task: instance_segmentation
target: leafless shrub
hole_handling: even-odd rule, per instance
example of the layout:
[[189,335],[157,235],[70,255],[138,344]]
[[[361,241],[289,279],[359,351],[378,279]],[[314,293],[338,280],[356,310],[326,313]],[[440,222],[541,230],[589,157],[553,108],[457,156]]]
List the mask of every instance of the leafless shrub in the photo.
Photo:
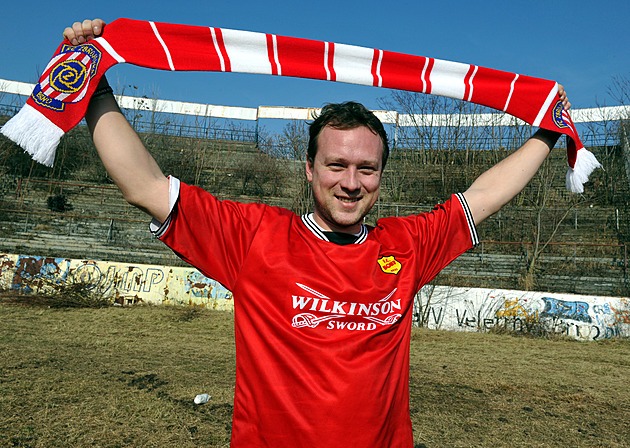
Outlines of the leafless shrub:
[[10,290],[0,293],[0,297],[3,302],[21,305],[36,306],[41,306],[49,308],[102,308],[112,306],[113,302],[111,298],[93,289],[91,285],[80,282],[76,283],[66,282],[59,283],[50,279],[41,279],[41,286],[34,291],[28,293]]

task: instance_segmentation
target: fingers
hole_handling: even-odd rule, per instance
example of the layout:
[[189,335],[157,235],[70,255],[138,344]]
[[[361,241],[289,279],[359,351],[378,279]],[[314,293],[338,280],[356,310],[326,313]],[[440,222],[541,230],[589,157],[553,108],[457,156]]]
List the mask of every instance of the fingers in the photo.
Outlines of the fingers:
[[87,19],[82,22],[76,22],[70,27],[64,28],[63,37],[71,42],[72,45],[79,45],[89,41],[101,35],[105,22],[100,19],[95,19],[91,20]]
[[571,109],[571,104],[568,99],[566,92],[563,86],[562,85],[558,85],[558,94],[563,104],[563,109],[567,110]]

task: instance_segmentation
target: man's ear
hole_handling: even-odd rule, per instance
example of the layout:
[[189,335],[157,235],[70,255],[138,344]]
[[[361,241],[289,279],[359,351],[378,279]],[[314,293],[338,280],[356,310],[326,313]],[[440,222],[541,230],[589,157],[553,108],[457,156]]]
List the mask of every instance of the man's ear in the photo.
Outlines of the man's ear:
[[309,159],[308,158],[305,165],[306,175],[308,182],[312,182],[313,178],[313,162]]

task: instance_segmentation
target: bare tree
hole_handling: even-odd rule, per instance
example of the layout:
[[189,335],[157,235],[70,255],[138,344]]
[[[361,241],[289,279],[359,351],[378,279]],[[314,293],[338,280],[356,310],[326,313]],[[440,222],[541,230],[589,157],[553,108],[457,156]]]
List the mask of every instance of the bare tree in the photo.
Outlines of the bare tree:
[[308,142],[308,136],[305,122],[300,120],[290,120],[285,126],[276,141],[274,155],[285,158],[298,161],[303,161],[306,159],[306,155]]
[[[617,75],[612,78],[611,84],[608,88],[608,94],[617,102],[622,105],[626,105],[630,104],[630,75]],[[630,117],[625,117],[626,119]]]
[[[548,235],[544,235],[545,224],[543,220],[544,211],[547,211],[551,190],[551,179],[544,179],[540,181],[539,191],[540,195],[538,203],[534,208],[534,219],[532,224],[533,246],[531,252],[527,250],[528,256],[526,259],[527,266],[525,275],[522,279],[522,285],[525,290],[530,290],[535,289],[536,285],[537,271],[542,257],[545,250],[554,239],[563,222],[567,217],[571,211],[575,203],[565,209],[558,219],[556,219]],[[543,169],[546,173],[549,169]],[[545,165],[551,165],[549,162]]]

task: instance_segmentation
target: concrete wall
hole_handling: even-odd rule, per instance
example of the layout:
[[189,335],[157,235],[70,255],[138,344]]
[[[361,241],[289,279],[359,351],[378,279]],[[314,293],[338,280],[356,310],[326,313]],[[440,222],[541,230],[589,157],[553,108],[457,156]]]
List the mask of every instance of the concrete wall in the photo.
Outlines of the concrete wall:
[[88,260],[76,260],[5,254],[0,254],[0,289],[7,289],[25,292],[37,291],[41,288],[56,287],[65,283],[71,284],[81,282],[88,284],[91,290],[113,298],[119,304],[130,304],[139,301],[155,304],[172,304],[199,305],[214,309],[233,310],[232,294],[219,283],[204,276],[193,268],[173,267]]
[[[617,337],[630,338],[630,298],[585,296],[495,289],[448,287],[426,285],[420,292],[414,306],[414,317],[417,325],[421,320],[427,328],[460,331],[486,331],[498,325],[519,332],[551,331],[584,340],[594,340]],[[195,305],[222,310],[233,310],[232,293],[217,282],[205,277],[193,268],[172,267],[87,260],[76,260],[5,254],[0,254],[0,289],[27,292],[81,282],[88,284],[92,290],[114,298],[117,303],[129,304],[141,301],[145,303]]]
[[414,315],[416,324],[422,322],[427,328],[460,331],[486,331],[497,326],[518,332],[563,334],[581,340],[592,340],[630,337],[630,298],[578,295],[478,288],[464,288],[426,285],[420,292],[415,304]]

